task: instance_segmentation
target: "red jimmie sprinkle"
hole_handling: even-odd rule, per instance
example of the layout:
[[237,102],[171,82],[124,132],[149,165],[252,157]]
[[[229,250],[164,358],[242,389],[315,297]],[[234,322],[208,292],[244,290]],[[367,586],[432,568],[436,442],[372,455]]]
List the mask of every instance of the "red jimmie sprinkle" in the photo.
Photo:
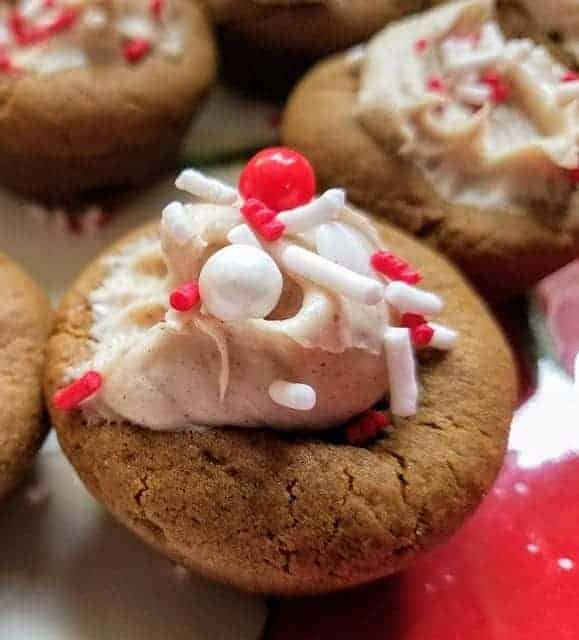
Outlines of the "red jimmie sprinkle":
[[139,39],[135,38],[128,41],[123,45],[123,54],[126,60],[131,64],[135,64],[137,63],[147,56],[151,49],[151,42],[146,39]]
[[57,34],[70,28],[74,25],[79,15],[77,10],[72,8],[63,8],[54,19],[50,22],[41,26],[30,25],[18,10],[11,11],[8,18],[9,26],[18,44],[22,46],[30,46],[49,39]]
[[510,95],[510,89],[500,74],[494,71],[486,71],[482,76],[482,80],[491,88],[491,98],[494,103],[498,104],[507,101]]
[[404,282],[408,284],[418,284],[422,279],[420,274],[415,270],[405,261],[401,259],[389,252],[385,251],[378,251],[371,256],[371,266],[378,272],[384,275],[390,279]]
[[279,239],[285,231],[285,225],[280,221],[276,219],[276,212],[269,208],[262,202],[254,198],[245,201],[241,209],[242,213],[249,224],[261,237],[268,241],[274,241]]
[[91,397],[101,388],[103,381],[101,374],[95,371],[87,371],[83,376],[54,394],[53,401],[53,405],[56,409],[64,411],[70,411],[76,409],[84,401]]
[[276,212],[271,209],[259,200],[253,198],[247,200],[242,206],[241,211],[247,221],[251,226],[256,228],[269,223],[275,218]]
[[426,38],[420,38],[415,42],[414,47],[417,52],[421,53],[425,51],[428,47],[428,42]]
[[0,53],[0,73],[7,75],[16,75],[20,72],[18,68],[14,66],[13,62],[8,55],[4,53]]
[[410,333],[413,344],[418,347],[424,347],[429,345],[434,335],[434,331],[432,327],[425,323],[410,328]]
[[175,289],[170,295],[170,304],[173,309],[180,312],[188,312],[200,303],[200,294],[198,282],[188,282]]
[[442,92],[446,91],[446,86],[444,82],[441,78],[437,76],[433,76],[427,80],[427,90],[437,92]]
[[579,81],[579,72],[573,71],[568,71],[562,76],[561,81],[565,83]]
[[165,0],[150,0],[149,8],[151,13],[156,20],[160,20],[163,11],[165,7]]
[[374,439],[378,434],[386,429],[390,423],[389,417],[384,413],[372,410],[369,410],[363,414],[356,420],[349,424],[346,430],[346,440],[350,445],[358,446],[366,443]]
[[426,320],[425,317],[419,314],[409,313],[404,313],[401,317],[401,322],[402,326],[412,328],[416,327],[420,325],[426,324]]

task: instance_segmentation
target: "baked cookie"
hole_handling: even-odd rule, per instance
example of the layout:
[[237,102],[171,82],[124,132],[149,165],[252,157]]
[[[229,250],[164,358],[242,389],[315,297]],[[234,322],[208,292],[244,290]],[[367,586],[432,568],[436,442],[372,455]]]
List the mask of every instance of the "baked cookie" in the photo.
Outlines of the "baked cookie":
[[147,542],[182,565],[248,591],[291,595],[320,593],[356,585],[402,569],[424,550],[449,535],[464,521],[491,485],[503,459],[515,395],[515,376],[510,350],[484,305],[446,260],[385,223],[371,224],[368,218],[346,207],[342,190],[333,188],[314,199],[314,175],[304,158],[284,148],[262,151],[241,174],[240,192],[187,169],[176,184],[202,200],[196,204],[170,203],[159,225],[145,227],[120,243],[83,273],[63,302],[49,349],[46,390],[61,446],[90,490],[115,516]]
[[3,294],[3,302],[0,314],[0,499],[9,493],[25,475],[47,432],[48,423],[44,418],[42,391],[42,379],[46,344],[50,332],[52,315],[50,303],[31,278],[9,259],[0,254],[0,289]]
[[283,140],[305,153],[315,167],[322,185],[343,184],[354,202],[406,229],[450,256],[490,298],[500,299],[523,291],[579,254],[578,159],[577,134],[579,83],[575,74],[562,66],[545,49],[529,40],[506,40],[495,21],[493,4],[487,0],[477,0],[452,3],[390,26],[372,40],[360,56],[342,55],[321,63],[303,81],[289,100],[283,123]]
[[136,184],[174,164],[185,130],[215,75],[215,54],[212,36],[203,13],[193,1],[186,0],[20,0],[1,4],[0,13],[0,180],[9,187],[47,201],[61,201],[75,198],[94,190]]
[[424,0],[352,0],[345,2],[338,0],[204,0],[217,24],[236,34],[239,41],[253,45],[258,44],[269,50],[281,50],[301,56],[317,57],[341,50],[367,39],[390,21],[418,10],[424,5]]

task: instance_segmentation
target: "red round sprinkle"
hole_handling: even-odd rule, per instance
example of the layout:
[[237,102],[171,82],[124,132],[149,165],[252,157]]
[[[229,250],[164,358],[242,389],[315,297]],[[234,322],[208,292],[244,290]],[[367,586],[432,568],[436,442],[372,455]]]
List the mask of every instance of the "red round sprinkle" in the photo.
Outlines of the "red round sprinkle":
[[567,171],[567,174],[571,182],[576,183],[574,184],[579,184],[579,167],[576,168],[572,169],[571,169]]
[[316,183],[313,168],[306,158],[292,149],[281,147],[272,147],[264,150],[255,155],[248,163],[241,174],[239,182],[239,190],[245,199],[258,199],[275,212],[295,208],[311,201],[316,191]]
[[422,324],[417,326],[410,328],[410,333],[413,344],[418,347],[423,347],[429,345],[434,335],[434,331],[430,325],[426,324]]
[[354,445],[359,445],[368,442],[374,438],[387,427],[390,423],[389,417],[385,414],[374,410],[369,410],[363,414],[356,420],[349,424],[346,430],[346,439],[349,444]]
[[413,328],[426,323],[425,317],[419,314],[409,313],[404,313],[401,317],[401,323],[403,327]]
[[84,401],[96,393],[101,388],[103,381],[101,374],[95,371],[87,371],[83,376],[54,394],[53,401],[54,407],[59,410],[68,411],[75,409]]
[[150,11],[153,16],[157,20],[159,20],[165,7],[165,0],[150,0],[150,6],[149,4]]
[[446,90],[446,86],[442,79],[438,76],[434,76],[429,78],[427,82],[427,89],[430,91],[439,92],[443,92]]
[[187,312],[194,308],[200,301],[200,296],[199,287],[197,282],[188,282],[175,289],[170,295],[170,304],[173,309],[180,312]]
[[149,40],[143,39],[133,39],[126,42],[123,47],[123,54],[126,60],[131,64],[135,64],[144,58],[151,50],[151,44]]
[[568,82],[572,82],[579,81],[579,72],[573,71],[568,71],[562,76],[561,81],[566,83]]
[[415,43],[415,50],[420,53],[424,52],[428,47],[428,42],[426,38],[419,38]]

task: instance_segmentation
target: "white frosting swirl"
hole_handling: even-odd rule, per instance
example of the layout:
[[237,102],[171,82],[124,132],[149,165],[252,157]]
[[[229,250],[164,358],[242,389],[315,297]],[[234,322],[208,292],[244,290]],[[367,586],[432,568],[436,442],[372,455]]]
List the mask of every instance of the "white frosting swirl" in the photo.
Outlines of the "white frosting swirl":
[[453,3],[390,26],[370,42],[362,65],[358,112],[360,121],[377,139],[399,140],[401,153],[414,161],[441,196],[450,201],[486,209],[504,208],[524,212],[537,201],[554,210],[564,210],[575,187],[567,172],[579,166],[579,82],[564,82],[566,70],[554,60],[546,50],[527,40],[505,41],[494,19],[494,8],[491,0],[466,0]]
[[[370,264],[384,246],[368,219],[344,206],[344,192],[332,189],[306,206],[277,214],[277,220],[286,225],[283,238],[267,243],[243,218],[239,196],[231,189],[190,170],[183,173],[176,184],[228,204],[171,204],[165,209],[159,232],[141,238],[107,260],[105,280],[89,297],[95,319],[90,333],[93,356],[70,375],[78,375],[87,370],[98,370],[104,382],[100,392],[82,406],[88,418],[123,419],[156,430],[181,430],[212,426],[263,427],[282,429],[325,429],[340,425],[371,407],[388,393],[389,380],[395,382],[396,398],[392,400],[393,412],[403,416],[415,414],[418,394],[409,328],[398,328],[395,342],[387,330],[399,322],[401,312],[437,313],[442,305],[439,297],[399,282],[392,282]],[[432,347],[450,349],[457,334],[433,324]],[[193,291],[190,305],[172,302],[174,291]],[[200,303],[194,306],[195,291],[200,291]],[[393,343],[387,366],[388,342]],[[280,274],[284,281],[280,296]]]

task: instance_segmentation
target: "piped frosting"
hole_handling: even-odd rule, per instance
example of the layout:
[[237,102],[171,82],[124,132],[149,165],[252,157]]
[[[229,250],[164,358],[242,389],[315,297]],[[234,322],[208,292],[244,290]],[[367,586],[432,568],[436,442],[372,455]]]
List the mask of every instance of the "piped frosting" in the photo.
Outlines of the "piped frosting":
[[[268,427],[276,429],[328,429],[345,423],[389,396],[392,414],[405,418],[418,410],[419,384],[414,352],[418,347],[453,348],[457,333],[427,320],[442,310],[442,299],[416,286],[422,276],[407,263],[387,250],[370,221],[347,206],[344,192],[334,188],[315,198],[310,194],[311,168],[305,159],[288,149],[267,150],[242,175],[240,192],[190,169],[182,173],[176,184],[201,201],[169,204],[164,210],[159,232],[141,238],[106,260],[104,281],[89,297],[93,315],[90,359],[69,373],[77,385],[87,372],[99,372],[103,385],[81,405],[88,419],[126,420],[155,430],[186,430],[203,426]],[[298,206],[280,211],[275,203],[289,198]],[[276,238],[272,240],[267,226],[276,223]],[[257,190],[267,201],[254,204]],[[267,173],[275,176],[263,187]]]
[[541,203],[544,211],[565,211],[576,189],[579,163],[579,78],[555,61],[546,49],[528,40],[506,40],[497,24],[492,0],[462,0],[399,22],[387,28],[370,42],[360,64],[361,83],[357,114],[361,123],[379,140],[398,141],[401,155],[415,163],[438,193],[449,201],[491,210],[504,209],[525,212],[536,203]]

